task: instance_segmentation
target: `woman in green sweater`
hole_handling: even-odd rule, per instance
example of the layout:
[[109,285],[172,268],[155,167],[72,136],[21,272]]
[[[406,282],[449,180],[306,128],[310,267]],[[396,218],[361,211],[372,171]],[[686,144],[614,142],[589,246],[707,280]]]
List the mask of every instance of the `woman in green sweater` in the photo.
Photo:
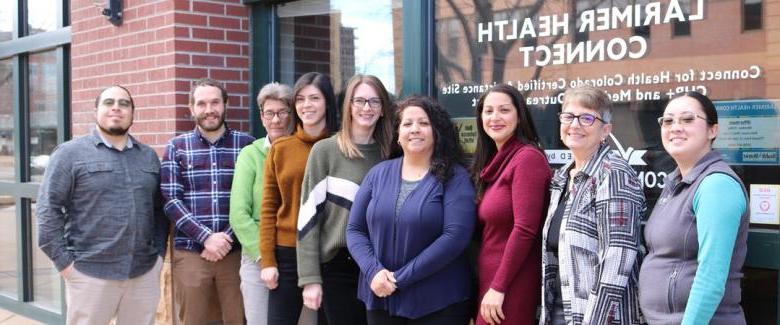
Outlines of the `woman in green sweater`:
[[306,307],[316,310],[322,306],[329,324],[366,324],[365,307],[357,298],[357,288],[359,269],[346,248],[346,226],[351,204],[363,178],[370,168],[390,155],[391,150],[393,105],[385,88],[377,77],[369,75],[356,75],[350,80],[346,89],[342,113],[342,128],[337,134],[314,145],[308,159],[302,187],[301,208],[299,212],[297,227],[298,232],[297,241],[298,285],[304,288],[302,295]]
[[[245,306],[245,315],[248,325],[267,325],[268,297],[268,289],[260,278],[259,227],[259,213],[263,187],[264,166],[267,154],[274,140],[289,135],[293,127],[291,115],[292,90],[289,86],[273,82],[266,85],[259,92],[257,98],[261,122],[268,136],[259,139],[242,149],[237,159],[231,191],[229,220],[232,228],[236,234],[242,247],[242,261],[240,269],[241,282],[240,286]],[[305,314],[301,318],[300,324],[316,324],[316,314],[303,308]]]

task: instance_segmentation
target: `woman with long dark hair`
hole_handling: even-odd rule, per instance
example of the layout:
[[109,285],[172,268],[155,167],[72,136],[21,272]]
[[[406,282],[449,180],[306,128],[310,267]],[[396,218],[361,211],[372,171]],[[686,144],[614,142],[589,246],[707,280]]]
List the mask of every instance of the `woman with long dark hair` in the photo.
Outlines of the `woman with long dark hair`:
[[361,270],[357,297],[366,304],[368,324],[468,324],[472,313],[470,303],[472,295],[470,270],[464,252],[473,232],[475,220],[474,190],[463,164],[463,153],[454,127],[447,113],[434,101],[426,97],[412,97],[400,103],[397,112],[396,153],[403,153],[400,157],[379,163],[366,175],[353,203],[347,228],[348,248]]
[[512,86],[502,84],[493,87],[479,98],[476,109],[477,127],[477,145],[472,173],[477,192],[479,224],[482,232],[480,251],[478,261],[480,306],[476,324],[535,324],[536,308],[539,303],[541,274],[541,228],[547,206],[548,188],[551,172],[544,154],[538,144],[538,136],[523,96]]
[[312,72],[303,75],[296,81],[293,92],[295,111],[293,118],[297,127],[293,135],[278,139],[271,148],[265,163],[263,196],[261,206],[260,238],[261,268],[261,277],[269,289],[268,324],[293,325],[297,323],[302,307],[302,289],[298,287],[296,252],[297,223],[301,194],[301,187],[308,155],[314,143],[331,135],[332,131],[337,129],[335,98],[330,79],[327,75]]

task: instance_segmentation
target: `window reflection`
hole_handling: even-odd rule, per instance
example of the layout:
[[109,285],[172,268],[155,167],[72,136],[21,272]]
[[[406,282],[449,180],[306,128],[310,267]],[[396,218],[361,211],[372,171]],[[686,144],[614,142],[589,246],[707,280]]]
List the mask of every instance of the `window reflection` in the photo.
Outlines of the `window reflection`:
[[33,303],[38,306],[55,312],[59,312],[62,306],[61,295],[62,286],[60,277],[58,272],[51,261],[43,251],[37,246],[38,230],[36,208],[35,201],[31,205],[31,216],[33,247],[33,293],[34,291]]
[[762,28],[762,24],[763,8],[762,6],[763,0],[743,0],[743,29],[747,31],[748,30],[757,30]]
[[[673,29],[673,36],[687,36],[691,34],[691,30],[690,21],[686,19],[685,21],[680,21],[674,18]],[[690,9],[691,5],[690,0],[679,0],[680,5],[687,17],[690,13]]]
[[[620,23],[603,30],[594,29],[585,37],[578,38],[577,33],[584,20],[578,15],[589,12],[592,29],[600,9],[623,8],[631,4],[645,9],[658,1],[636,0],[583,0],[563,1],[537,0],[520,2],[492,0],[447,0],[435,2],[435,12],[437,60],[435,64],[437,98],[458,124],[464,148],[475,148],[474,132],[475,126],[474,107],[481,94],[495,83],[511,83],[524,95],[550,162],[555,168],[570,160],[560,138],[556,113],[561,110],[562,92],[569,87],[590,84],[606,91],[613,100],[613,131],[608,143],[629,161],[642,181],[650,210],[665,184],[665,178],[674,167],[673,161],[662,148],[659,128],[652,120],[660,115],[669,97],[677,92],[697,91],[706,93],[715,103],[721,118],[721,132],[715,145],[747,184],[775,184],[779,182],[777,151],[779,101],[775,100],[778,89],[771,81],[778,77],[778,70],[765,67],[776,52],[768,43],[769,32],[765,28],[743,33],[743,15],[756,15],[738,10],[742,5],[760,8],[766,1],[748,0],[737,2],[680,0],[676,17],[645,25]],[[627,44],[625,48],[635,52],[644,43],[647,51],[637,51],[636,57],[619,56],[615,58],[580,55],[572,49],[600,43],[614,45]],[[565,20],[569,31],[553,35],[542,36],[540,31],[549,30],[552,19]],[[752,161],[752,152],[767,152],[760,162]],[[635,16],[643,23],[652,14],[644,11]],[[527,17],[532,33],[521,33]],[[710,77],[717,73],[727,74],[731,77]],[[670,35],[691,35],[679,38]]]
[[16,1],[9,1],[0,6],[0,42],[9,40],[13,39],[14,26],[16,13]]
[[39,182],[48,163],[49,156],[57,144],[57,107],[58,103],[57,84],[57,58],[55,50],[29,55],[30,79],[29,83],[30,93],[29,101],[30,109],[30,159],[31,181]]
[[10,196],[0,196],[0,295],[6,295],[14,299],[17,299],[18,285],[17,259],[18,245],[18,241],[16,235],[16,230],[18,226],[16,215],[14,197]]
[[401,0],[370,1],[354,0],[308,0],[279,5],[277,12],[279,18],[279,61],[276,67],[281,82],[292,84],[302,74],[313,71],[331,75],[335,89],[339,89],[355,74],[373,74],[381,79],[391,94],[401,87],[401,50],[400,45],[402,41],[401,8]]
[[14,141],[14,86],[13,64],[10,58],[5,60],[0,60],[0,181],[15,181]]
[[57,13],[59,9],[57,3],[50,0],[27,0],[28,26],[28,35],[32,35],[50,31],[57,29],[58,21]]

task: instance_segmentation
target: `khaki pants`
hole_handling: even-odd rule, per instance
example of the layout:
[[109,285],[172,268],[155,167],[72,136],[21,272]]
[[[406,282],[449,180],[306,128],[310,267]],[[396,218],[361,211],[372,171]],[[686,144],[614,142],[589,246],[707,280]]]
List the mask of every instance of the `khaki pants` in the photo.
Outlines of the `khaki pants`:
[[[241,261],[241,254],[237,251],[232,252],[216,263],[210,262],[200,257],[198,253],[180,250],[174,250],[173,255],[172,272],[176,305],[174,315],[182,323],[188,325],[207,324],[210,306],[218,301],[221,311],[222,324],[244,324],[244,312],[240,284],[239,272]],[[212,297],[212,293],[216,293],[216,297]]]
[[112,318],[116,316],[116,325],[143,324],[154,324],[155,314],[160,296],[160,273],[162,265],[162,259],[158,258],[152,269],[145,274],[128,280],[107,280],[95,278],[82,273],[74,267],[65,281],[66,286],[67,314],[67,324],[72,325],[92,324],[99,325],[109,324]]

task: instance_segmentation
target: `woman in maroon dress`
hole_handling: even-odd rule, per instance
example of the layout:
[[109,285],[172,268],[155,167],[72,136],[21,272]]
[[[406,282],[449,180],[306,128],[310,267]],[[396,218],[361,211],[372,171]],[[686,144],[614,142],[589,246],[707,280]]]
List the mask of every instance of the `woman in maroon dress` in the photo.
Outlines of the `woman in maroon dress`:
[[544,154],[538,144],[539,139],[523,97],[515,88],[508,85],[497,85],[482,96],[477,105],[477,124],[478,134],[473,171],[473,177],[477,191],[479,221],[482,232],[482,243],[478,261],[480,306],[476,324],[533,324],[540,299],[541,277],[541,229],[548,199],[548,188],[551,172]]

